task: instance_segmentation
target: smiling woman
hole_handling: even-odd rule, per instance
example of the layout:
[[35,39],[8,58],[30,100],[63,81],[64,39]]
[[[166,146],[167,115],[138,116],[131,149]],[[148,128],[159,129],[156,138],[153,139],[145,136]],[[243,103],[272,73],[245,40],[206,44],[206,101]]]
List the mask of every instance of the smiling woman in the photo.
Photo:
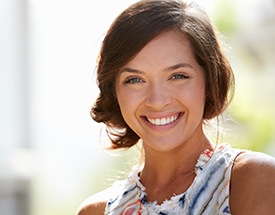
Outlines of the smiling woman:
[[123,11],[112,24],[103,42],[99,57],[97,72],[100,94],[91,112],[93,119],[106,124],[110,135],[111,149],[128,148],[136,144],[140,139],[144,152],[144,162],[130,173],[128,178],[115,184],[108,189],[92,196],[80,206],[78,215],[95,214],[107,214],[111,215],[124,214],[197,214],[272,214],[275,208],[275,183],[272,179],[275,175],[275,160],[265,154],[232,148],[227,144],[218,145],[209,141],[203,130],[203,125],[206,121],[222,114],[230,102],[234,85],[234,77],[232,69],[219,44],[218,38],[210,21],[205,13],[195,5],[173,0],[142,0]]

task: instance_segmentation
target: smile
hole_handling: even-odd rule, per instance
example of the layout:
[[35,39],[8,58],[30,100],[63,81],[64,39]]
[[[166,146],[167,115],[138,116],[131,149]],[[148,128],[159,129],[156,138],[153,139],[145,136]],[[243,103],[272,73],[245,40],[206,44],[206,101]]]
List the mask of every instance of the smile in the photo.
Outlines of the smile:
[[179,113],[179,114],[173,116],[158,118],[154,118],[146,117],[147,121],[154,125],[161,126],[167,125],[172,123],[176,121],[181,115],[183,113]]

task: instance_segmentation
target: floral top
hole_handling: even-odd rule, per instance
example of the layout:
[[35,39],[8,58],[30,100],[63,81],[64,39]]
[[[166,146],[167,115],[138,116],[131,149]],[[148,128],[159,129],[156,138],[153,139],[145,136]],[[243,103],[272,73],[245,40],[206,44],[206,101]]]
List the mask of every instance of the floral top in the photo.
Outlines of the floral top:
[[139,176],[139,169],[133,170],[127,179],[122,181],[116,182],[113,186],[114,189],[118,191],[107,203],[105,211],[105,215],[175,215],[179,214],[192,215],[227,215],[231,214],[229,206],[229,189],[231,174],[231,170],[236,156],[241,153],[241,150],[232,148],[228,145],[221,145],[213,152],[206,149],[200,156],[195,167],[196,176],[193,182],[186,192],[174,196],[169,200],[164,201],[160,206],[155,202],[146,202],[146,196],[145,187],[141,184]]

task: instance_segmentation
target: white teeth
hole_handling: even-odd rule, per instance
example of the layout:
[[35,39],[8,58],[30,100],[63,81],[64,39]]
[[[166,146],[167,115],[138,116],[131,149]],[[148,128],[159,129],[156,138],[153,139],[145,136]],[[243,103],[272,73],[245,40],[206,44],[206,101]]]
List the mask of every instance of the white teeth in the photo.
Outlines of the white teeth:
[[151,124],[160,126],[161,125],[166,125],[173,122],[178,119],[178,116],[171,116],[173,117],[161,118],[156,119],[148,118],[147,116],[147,119]]

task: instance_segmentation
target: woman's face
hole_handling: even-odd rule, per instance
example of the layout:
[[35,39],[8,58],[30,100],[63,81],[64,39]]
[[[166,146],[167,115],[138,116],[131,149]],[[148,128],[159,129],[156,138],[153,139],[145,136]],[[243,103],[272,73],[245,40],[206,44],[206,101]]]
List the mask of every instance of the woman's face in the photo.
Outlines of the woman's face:
[[123,118],[129,126],[143,141],[146,146],[158,151],[165,151],[174,150],[188,142],[195,140],[203,134],[202,127],[203,116],[205,101],[205,83],[204,72],[195,59],[189,42],[183,34],[176,31],[170,31],[161,34],[150,42],[128,63],[120,70],[116,80],[116,94]]

